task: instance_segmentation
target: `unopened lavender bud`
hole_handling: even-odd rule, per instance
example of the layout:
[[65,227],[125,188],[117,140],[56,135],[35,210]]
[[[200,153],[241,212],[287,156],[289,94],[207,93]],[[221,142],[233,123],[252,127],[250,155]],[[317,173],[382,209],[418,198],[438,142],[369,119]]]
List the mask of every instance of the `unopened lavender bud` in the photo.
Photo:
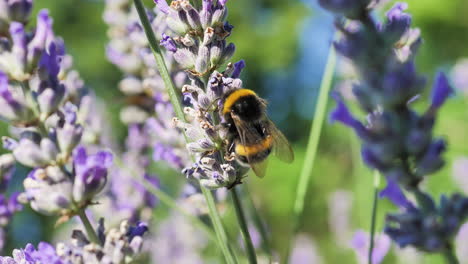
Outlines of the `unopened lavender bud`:
[[235,52],[235,45],[233,43],[229,43],[223,51],[220,61],[220,64],[223,64],[229,62],[230,58],[231,59]]
[[227,16],[227,9],[223,7],[219,8],[217,8],[213,13],[211,23],[214,26],[218,26],[224,24],[224,22]]
[[56,110],[59,105],[62,101],[65,95],[65,90],[64,86],[60,85],[56,86],[58,87],[52,88],[46,88],[43,92],[38,95],[37,99],[38,103],[41,113],[41,120],[45,120],[52,112]]
[[36,211],[46,214],[51,214],[58,213],[60,210],[67,209],[72,205],[71,198],[72,185],[70,181],[54,182],[50,182],[46,177],[45,171],[41,169],[36,169],[30,173],[23,183],[26,192],[22,196],[22,200],[26,200],[30,202],[31,207]]
[[[19,61],[20,65],[16,66],[21,68],[22,69],[10,70],[10,72],[21,71],[21,73],[24,73],[25,67],[24,62],[25,64],[26,50],[27,40],[26,35],[23,24],[18,22],[12,22],[9,29],[11,37],[13,42],[13,46],[11,47],[12,53],[16,56]],[[17,76],[17,78],[19,77],[20,73],[16,73],[18,74],[10,74],[13,76]],[[13,66],[12,64],[10,67]]]
[[201,46],[199,50],[195,65],[195,70],[200,73],[204,73],[208,70],[209,64],[208,64],[210,57],[210,51],[208,47],[204,46]]
[[198,103],[200,107],[204,109],[208,109],[208,107],[212,106],[212,103],[208,96],[207,96],[204,94],[200,94],[198,97]]
[[8,16],[11,21],[18,21],[24,23],[28,22],[29,18],[32,8],[32,0],[12,0],[14,1],[9,1],[8,6]]
[[221,57],[222,57],[223,51],[225,47],[225,41],[218,41],[214,43],[212,43],[210,50],[210,61],[211,67],[216,67],[220,61]]
[[187,49],[183,48],[179,49],[177,49],[177,50],[173,55],[175,60],[180,64],[182,68],[187,69],[192,69],[195,65],[195,57],[193,53]]
[[[191,25],[188,18],[187,12],[180,7],[179,8],[178,12],[177,10],[178,19],[184,24],[185,24],[186,31],[184,32],[185,34],[188,30],[192,29]],[[173,3],[175,3],[174,1]]]
[[213,0],[203,0],[202,7],[202,9],[200,13],[200,17],[201,23],[203,28],[206,28],[210,26],[211,22],[212,8],[213,8],[212,4]]
[[46,40],[52,30],[52,20],[49,16],[48,11],[44,9],[39,12],[37,19],[37,25],[34,37],[31,41],[28,46],[28,63],[29,69],[33,69],[37,64],[46,46]]
[[167,24],[169,28],[177,34],[180,35],[184,35],[188,30],[188,26],[180,20],[177,18],[169,16],[166,21]]
[[57,141],[60,149],[63,154],[68,155],[80,142],[83,132],[83,127],[80,125],[66,122],[63,126],[62,128],[58,128],[56,132],[57,134]]
[[26,166],[33,167],[42,167],[53,162],[58,152],[56,147],[54,143],[49,139],[45,138],[36,143],[36,141],[26,137],[22,137],[19,142],[18,146],[13,150],[13,154],[16,160]]
[[200,30],[202,27],[200,19],[200,16],[197,10],[192,6],[188,0],[183,0],[181,4],[182,8],[186,11],[187,15],[187,19],[191,28],[198,30]]
[[43,138],[41,141],[40,146],[42,151],[46,158],[50,161],[55,161],[59,152],[57,147],[55,143],[51,140],[48,138]]
[[205,139],[202,139],[198,140],[198,143],[200,147],[206,151],[206,150],[210,150],[214,149],[215,145],[214,144],[211,140]]
[[10,121],[25,121],[25,122],[29,121],[33,118],[33,114],[31,110],[27,107],[21,98],[16,98],[10,90],[6,74],[0,71],[0,106],[2,110],[0,113],[0,117],[1,117]]

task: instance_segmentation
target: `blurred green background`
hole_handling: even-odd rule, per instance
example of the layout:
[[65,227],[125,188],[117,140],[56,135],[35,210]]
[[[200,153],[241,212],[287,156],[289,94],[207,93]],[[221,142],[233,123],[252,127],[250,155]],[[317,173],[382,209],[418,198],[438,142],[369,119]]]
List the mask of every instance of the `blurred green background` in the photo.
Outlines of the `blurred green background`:
[[[302,1],[266,0],[230,0],[228,6],[230,11],[228,21],[236,27],[230,39],[238,47],[234,60],[245,59],[247,66],[242,77],[247,88],[253,89],[269,101],[270,115],[291,141],[295,149],[296,159],[292,166],[271,161],[267,177],[261,180],[252,176],[248,182],[248,187],[259,209],[261,215],[270,228],[275,249],[283,253],[291,222],[292,208],[299,173],[304,162],[303,158],[311,124],[318,90],[333,30],[333,17],[319,8],[315,0]],[[355,259],[353,250],[337,244],[349,244],[350,237],[344,233],[338,242],[331,234],[328,203],[330,195],[338,189],[350,190],[353,195],[351,221],[353,229],[369,229],[372,199],[372,172],[363,166],[360,159],[357,140],[349,130],[339,125],[332,125],[327,122],[324,126],[317,159],[305,204],[305,214],[301,224],[301,230],[315,241],[325,263],[342,263],[345,258],[349,264]],[[84,80],[107,104],[107,109],[112,115],[111,123],[120,139],[125,138],[126,130],[119,120],[118,113],[124,102],[117,86],[122,73],[106,60],[104,49],[108,40],[106,33],[107,27],[102,20],[104,2],[96,0],[40,0],[35,3],[35,14],[41,8],[49,8],[54,21],[54,32],[64,38],[69,53],[73,55],[75,65]],[[417,58],[419,70],[427,76],[430,84],[437,70],[449,70],[458,58],[468,57],[468,0],[439,1],[435,0],[409,0],[409,11],[413,16],[414,26],[421,28],[424,43]],[[451,165],[454,158],[468,154],[468,147],[464,142],[468,125],[468,111],[465,98],[457,95],[442,108],[437,126],[437,134],[447,138],[450,144],[447,154],[447,166],[441,172],[431,176],[425,185],[432,194],[436,195],[457,189],[451,178]],[[26,211],[27,217],[16,217],[13,226],[13,236],[7,248],[20,247],[26,243],[46,239],[51,236],[42,225],[48,219]],[[397,210],[386,201],[380,201],[377,224],[378,232],[382,229],[384,212]],[[238,231],[230,214],[227,220],[230,234]],[[438,256],[426,257],[425,263],[441,263]],[[396,257],[392,255],[387,256],[384,263],[396,263]],[[24,229],[24,221],[36,223]],[[421,100],[420,106],[426,105],[426,100]],[[391,6],[394,1],[389,1],[386,6]],[[152,5],[152,1],[146,1],[148,5]]]

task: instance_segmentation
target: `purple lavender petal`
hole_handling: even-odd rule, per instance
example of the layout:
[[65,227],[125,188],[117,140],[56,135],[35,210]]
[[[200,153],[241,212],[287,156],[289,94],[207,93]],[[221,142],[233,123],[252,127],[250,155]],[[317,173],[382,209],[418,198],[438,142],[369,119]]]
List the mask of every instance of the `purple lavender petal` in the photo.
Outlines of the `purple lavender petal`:
[[337,106],[334,111],[330,114],[330,120],[332,123],[336,121],[338,121],[354,129],[357,135],[361,137],[365,137],[367,133],[366,129],[362,123],[353,117],[346,106],[343,101],[337,98],[334,99],[337,101]]
[[[358,259],[360,263],[366,263],[368,255],[369,247],[369,234],[362,230],[358,230],[355,234],[351,242],[351,246],[355,251]],[[391,241],[389,237],[385,234],[381,234],[374,237],[375,241],[374,248],[372,254],[372,264],[378,264],[382,262],[389,251],[391,245]]]
[[170,8],[167,3],[166,0],[154,0],[154,1],[157,6],[158,10],[166,14],[169,14]]
[[14,53],[18,56],[20,56],[20,59],[23,61],[26,54],[26,37],[23,24],[16,22],[12,22],[10,25],[10,33],[13,41],[13,45],[12,49]]
[[408,209],[410,209],[414,208],[414,206],[406,197],[399,186],[395,181],[391,179],[387,179],[387,186],[379,193],[379,197],[382,198],[386,198],[388,199],[397,206]]
[[240,75],[242,70],[246,65],[244,60],[241,60],[237,62],[234,65],[234,70],[231,76],[233,78],[239,78]]
[[30,43],[28,47],[28,54],[34,57],[30,60],[35,60],[39,56],[43,50],[45,50],[47,38],[52,30],[52,20],[49,16],[48,10],[44,9],[39,12],[37,19],[37,24],[36,31],[34,37]]
[[437,109],[443,105],[443,104],[446,100],[453,92],[453,91],[448,82],[448,80],[444,73],[440,72],[439,72],[436,78],[433,89],[432,94],[432,101],[431,108],[436,109]]
[[177,47],[175,41],[169,36],[164,33],[162,34],[162,38],[160,41],[160,45],[165,47],[165,49],[171,52],[175,52],[177,51]]

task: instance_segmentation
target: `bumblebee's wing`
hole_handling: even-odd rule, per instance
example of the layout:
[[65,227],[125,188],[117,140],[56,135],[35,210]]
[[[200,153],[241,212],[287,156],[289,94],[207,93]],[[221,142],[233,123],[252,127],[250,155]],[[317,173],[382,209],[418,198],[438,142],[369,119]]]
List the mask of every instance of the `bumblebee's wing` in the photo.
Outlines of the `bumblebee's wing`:
[[[245,152],[248,152],[246,146],[262,142],[265,137],[265,135],[258,131],[255,127],[244,122],[236,115],[231,115],[232,117],[239,135],[239,139],[241,143],[244,147]],[[246,155],[247,161],[254,172],[258,177],[263,178],[265,174],[267,166],[267,159],[260,162],[253,162],[248,158],[250,157]]]
[[275,155],[276,156],[282,161],[286,162],[287,163],[291,163],[294,159],[294,154],[293,150],[285,136],[282,133],[274,124],[272,121],[268,120],[265,121],[269,124],[266,126],[269,131],[268,130],[269,135],[271,135],[273,139],[273,151]]
[[249,163],[256,176],[262,178],[265,176],[267,167],[268,165],[268,158],[267,158],[263,160],[263,161],[255,163]]

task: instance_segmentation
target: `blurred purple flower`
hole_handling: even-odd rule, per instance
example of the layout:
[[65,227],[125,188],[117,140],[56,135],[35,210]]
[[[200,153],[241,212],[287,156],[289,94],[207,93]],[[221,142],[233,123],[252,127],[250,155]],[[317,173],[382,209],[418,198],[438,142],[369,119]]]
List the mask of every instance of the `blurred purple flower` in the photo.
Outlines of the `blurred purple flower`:
[[468,58],[465,58],[458,61],[451,71],[450,78],[454,85],[454,88],[465,95],[465,96],[468,95]]
[[[368,233],[362,230],[357,230],[351,242],[351,246],[355,251],[358,261],[358,262],[362,264],[367,263],[367,260],[369,252],[369,242],[370,238]],[[389,251],[391,244],[391,240],[387,235],[383,234],[378,234],[374,236],[374,248],[372,254],[372,264],[378,264],[382,262]]]
[[319,264],[324,263],[322,256],[319,254],[318,249],[314,241],[308,237],[304,235],[298,235],[295,239],[290,257],[289,262],[295,264]]
[[468,236],[468,223],[466,223],[461,226],[459,231],[455,239],[456,245],[456,252],[457,256],[459,259],[460,263],[468,263],[468,244],[466,239]]
[[458,187],[466,194],[468,194],[468,158],[466,157],[460,157],[462,158],[458,158],[453,162],[452,169],[452,175]]
[[329,227],[333,234],[336,242],[343,247],[348,247],[348,244],[344,241],[348,241],[351,235],[351,214],[353,199],[352,193],[348,191],[342,190],[336,190],[329,196],[328,201],[328,208],[329,214],[328,219]]
[[14,213],[21,210],[22,208],[18,200],[18,197],[19,193],[13,193],[9,198],[1,194],[0,195],[0,226],[6,226],[10,221]]

